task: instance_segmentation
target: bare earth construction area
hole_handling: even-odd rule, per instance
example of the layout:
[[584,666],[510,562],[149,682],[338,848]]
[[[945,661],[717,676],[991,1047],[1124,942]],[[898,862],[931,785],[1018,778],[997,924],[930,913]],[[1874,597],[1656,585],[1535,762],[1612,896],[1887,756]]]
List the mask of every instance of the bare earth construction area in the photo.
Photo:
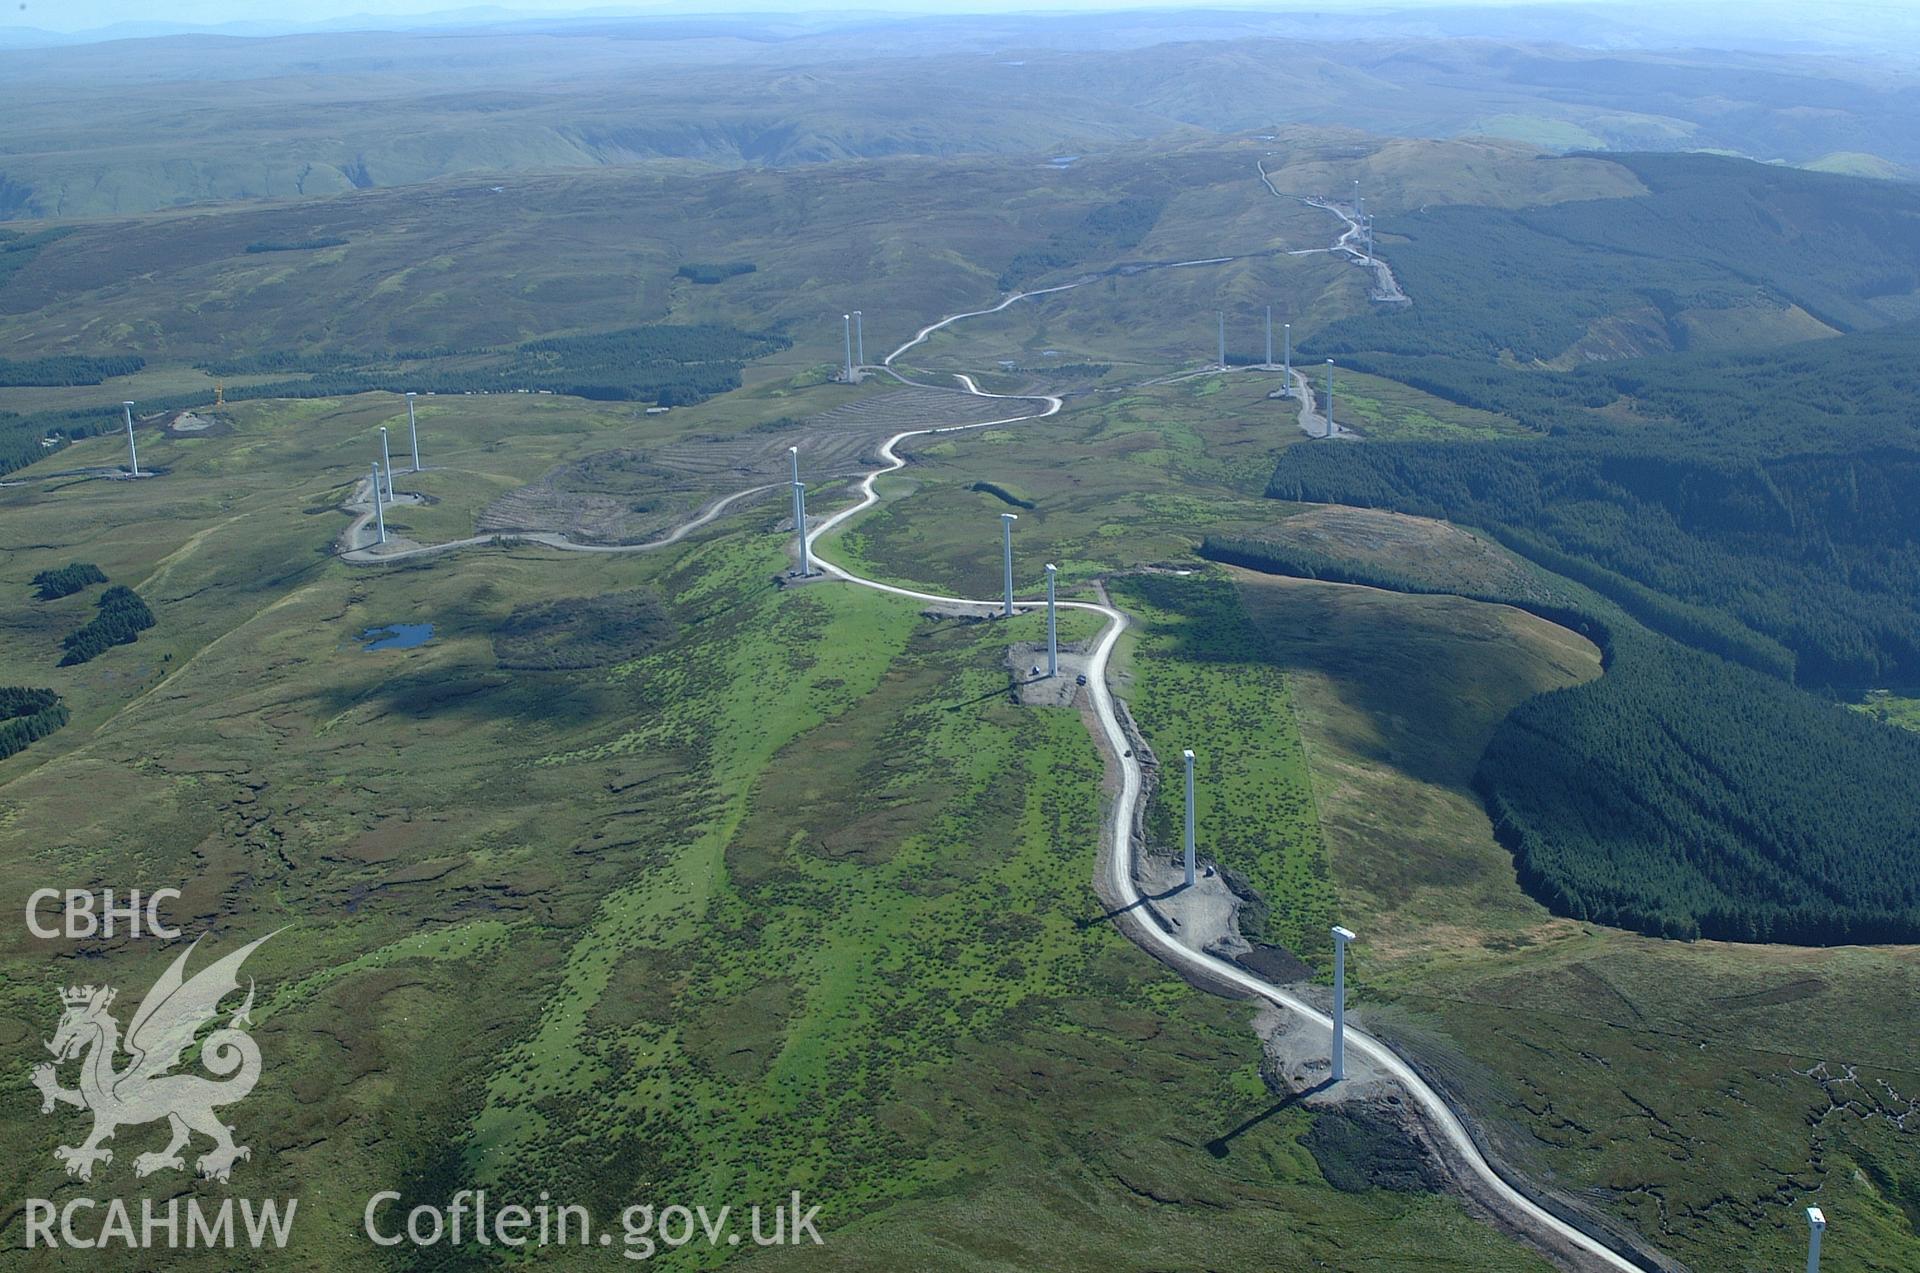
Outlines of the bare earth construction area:
[[798,420],[779,419],[746,434],[683,436],[659,447],[598,453],[551,471],[532,484],[503,495],[484,510],[476,528],[482,533],[547,530],[581,544],[628,545],[655,538],[704,502],[747,485],[782,478],[788,470],[790,446],[802,449],[813,480],[853,477],[865,470],[877,444],[903,427],[937,428],[971,424],[1006,412],[990,402],[957,390],[902,386],[881,390],[828,412]]

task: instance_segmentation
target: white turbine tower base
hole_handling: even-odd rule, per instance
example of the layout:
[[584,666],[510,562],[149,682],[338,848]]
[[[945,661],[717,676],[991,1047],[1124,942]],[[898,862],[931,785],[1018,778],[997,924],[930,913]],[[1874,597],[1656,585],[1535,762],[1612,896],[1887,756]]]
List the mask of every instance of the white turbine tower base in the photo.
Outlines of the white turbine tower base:
[[793,446],[789,448],[792,477],[791,483],[793,516],[796,530],[796,554],[801,578],[812,574],[811,564],[807,542],[807,528],[804,498],[804,486],[799,477],[797,446]]
[[1184,887],[1191,888],[1196,882],[1196,822],[1195,799],[1195,753],[1189,749],[1183,752],[1185,784],[1184,871]]
[[1011,533],[1012,525],[1018,518],[1016,514],[1002,513],[1001,517],[1003,525],[1003,549],[1004,617],[1011,618],[1014,614],[1014,591],[1011,543]]
[[805,505],[805,484],[796,480],[792,485],[799,566],[799,572],[802,577],[807,577],[813,574],[807,541],[807,529]]
[[131,407],[136,404],[131,401],[125,401],[122,406],[125,412],[130,464],[130,476],[136,478],[140,476],[137,458],[137,450],[135,445],[133,421],[131,415]]
[[378,461],[372,463],[371,481],[376,519],[377,543],[383,545],[387,542],[387,538],[384,521],[383,503],[381,493],[381,475]]
[[1058,676],[1058,647],[1055,594],[1057,567],[1050,562],[1045,568],[1047,584],[1048,677]]
[[1357,938],[1355,933],[1343,927],[1335,926],[1330,930],[1335,942],[1334,988],[1334,1005],[1332,1018],[1331,1081],[1336,1083],[1342,1081],[1345,1075],[1344,1054],[1345,974],[1346,946]]

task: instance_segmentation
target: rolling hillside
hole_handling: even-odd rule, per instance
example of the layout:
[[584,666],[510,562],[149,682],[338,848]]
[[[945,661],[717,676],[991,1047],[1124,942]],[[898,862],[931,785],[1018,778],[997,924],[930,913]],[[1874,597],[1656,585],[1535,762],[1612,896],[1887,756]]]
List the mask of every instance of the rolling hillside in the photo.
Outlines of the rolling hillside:
[[[1282,455],[1267,492],[1276,499],[1355,505],[1439,518],[1480,529],[1558,579],[1551,597],[1489,594],[1591,633],[1608,653],[1605,678],[1524,703],[1496,730],[1474,781],[1529,890],[1559,913],[1660,935],[1823,944],[1909,940],[1919,931],[1909,814],[1879,794],[1915,790],[1920,760],[1910,738],[1803,691],[1852,696],[1920,676],[1920,527],[1904,494],[1920,471],[1913,323],[1899,321],[1920,267],[1920,195],[1911,189],[1706,157],[1639,156],[1618,160],[1648,187],[1645,195],[1532,209],[1440,208],[1394,220],[1393,263],[1422,305],[1335,322],[1310,344],[1352,366],[1533,427],[1535,435],[1468,442],[1376,439],[1362,446],[1296,447]],[[1819,311],[1847,334],[1769,349],[1780,337],[1749,325],[1727,337],[1741,349],[1647,355],[1636,347],[1553,371],[1554,351],[1646,305],[1674,318],[1705,309],[1755,307],[1772,296],[1778,313]],[[1222,541],[1218,555],[1264,568],[1425,591],[1390,568],[1355,568],[1317,554]]]
[[1352,38],[1356,27],[1293,15],[1144,15],[1119,25],[1090,17],[931,19],[903,22],[598,21],[443,31],[293,35],[249,42],[243,59],[229,40],[207,36],[0,51],[0,108],[11,125],[0,143],[0,218],[65,218],[123,214],[218,200],[301,198],[479,172],[510,173],[652,162],[757,168],[898,155],[1062,155],[1136,141],[1299,124],[1409,137],[1495,136],[1554,149],[1722,149],[1769,159],[1899,173],[1920,168],[1914,102],[1897,77],[1870,63],[1787,55],[1586,51],[1552,39],[1614,39],[1572,25],[1535,43],[1441,40],[1390,27],[1380,38]]
[[1583,363],[1695,348],[1749,348],[1881,325],[1920,313],[1920,187],[1758,165],[1717,156],[1640,155],[1608,156],[1644,184],[1647,193],[1632,198],[1566,202],[1536,208],[1430,207],[1386,216],[1377,228],[1381,244],[1408,290],[1429,302],[1405,313],[1365,316],[1337,326],[1315,346],[1327,354],[1383,352],[1573,368]]
[[[1528,147],[1486,142],[1397,142],[1381,148],[1348,131],[1291,130],[1276,140],[1174,141],[1044,165],[1027,158],[895,159],[777,169],[675,172],[635,167],[461,179],[283,203],[247,204],[37,229],[0,227],[0,335],[10,350],[0,409],[16,413],[14,455],[35,456],[41,437],[113,426],[123,398],[150,409],[206,404],[219,382],[230,400],[401,387],[444,391],[542,389],[652,398],[675,377],[635,377],[609,346],[582,362],[601,338],[651,326],[718,326],[767,337],[743,357],[749,379],[839,362],[841,313],[861,309],[872,359],[942,313],[978,307],[1013,287],[1051,286],[1112,271],[1102,282],[944,334],[914,356],[986,369],[1011,357],[1043,377],[1055,366],[1117,366],[1121,377],[1180,369],[1211,348],[1212,311],[1230,309],[1237,350],[1249,349],[1267,304],[1306,331],[1367,304],[1361,273],[1325,254],[1292,255],[1330,242],[1338,220],[1263,186],[1260,164],[1279,188],[1309,190],[1356,170],[1388,201],[1511,198],[1532,202],[1636,193],[1640,183],[1616,164],[1576,158],[1543,165]],[[1198,258],[1225,258],[1202,268],[1143,269]],[[698,393],[733,383],[696,376]]]

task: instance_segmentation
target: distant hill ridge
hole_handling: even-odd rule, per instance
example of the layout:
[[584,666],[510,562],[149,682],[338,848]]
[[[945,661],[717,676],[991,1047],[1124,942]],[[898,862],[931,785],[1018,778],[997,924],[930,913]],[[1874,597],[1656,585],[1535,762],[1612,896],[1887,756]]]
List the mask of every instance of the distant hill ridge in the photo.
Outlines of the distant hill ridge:
[[[466,30],[453,48],[443,32],[336,33],[247,41],[187,37],[0,52],[0,113],[9,120],[9,147],[0,153],[0,219],[123,215],[213,200],[303,198],[473,173],[516,173],[676,158],[721,165],[781,166],[900,155],[1049,155],[1200,130],[1247,133],[1280,123],[1341,124],[1383,136],[1443,137],[1494,134],[1547,145],[1709,149],[1875,172],[1920,172],[1920,117],[1911,98],[1866,67],[1755,54],[1588,52],[1516,41],[1560,38],[1515,15],[1506,38],[1353,40],[1350,14],[1318,40],[1270,38],[1315,30],[1311,20],[1187,14],[1180,23],[1134,15],[881,21],[823,30],[798,19],[653,25],[617,21]],[[326,115],[327,130],[289,129],[288,119]]]

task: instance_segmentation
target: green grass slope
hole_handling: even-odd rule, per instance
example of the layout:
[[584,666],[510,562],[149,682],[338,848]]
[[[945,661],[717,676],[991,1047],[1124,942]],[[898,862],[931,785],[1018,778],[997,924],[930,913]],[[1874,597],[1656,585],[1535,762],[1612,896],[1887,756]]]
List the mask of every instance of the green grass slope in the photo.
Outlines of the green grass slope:
[[[1915,1161],[1906,1096],[1917,1076],[1903,1050],[1903,1019],[1882,1009],[1920,974],[1913,947],[1822,949],[1655,941],[1552,916],[1522,892],[1471,785],[1476,759],[1509,713],[1530,694],[1593,679],[1598,653],[1585,639],[1526,613],[1446,595],[1422,595],[1240,572],[1238,585],[1291,686],[1344,916],[1363,937],[1351,966],[1369,1027],[1389,1034],[1484,1118],[1494,1147],[1511,1162],[1629,1223],[1690,1268],[1788,1266],[1805,1252],[1799,1205],[1816,1203],[1838,1218],[1826,1258],[1834,1267],[1905,1269],[1920,1265],[1920,1243],[1912,1224]],[[1495,546],[1444,525],[1381,513],[1316,510],[1278,522],[1271,533],[1299,543],[1338,541],[1355,565],[1382,555],[1428,587],[1476,590],[1536,573]]]
[[[340,523],[337,451],[359,451],[390,402],[243,404],[231,432],[159,447],[166,477],[9,489],[0,520],[62,543],[25,553],[0,633],[8,663],[32,663],[83,596],[29,600],[28,575],[81,554],[151,596],[161,623],[137,644],[47,675],[75,705],[75,722],[0,768],[0,849],[16,908],[49,861],[73,877],[183,883],[172,921],[240,936],[292,924],[254,958],[263,1082],[234,1118],[255,1155],[240,1167],[249,1192],[302,1199],[290,1258],[309,1268],[365,1268],[361,1210],[377,1186],[423,1201],[482,1184],[497,1198],[545,1189],[607,1220],[634,1200],[772,1201],[797,1188],[821,1204],[826,1246],[791,1260],[854,1269],[911,1255],[917,1267],[1111,1267],[1114,1260],[1279,1259],[1353,1270],[1444,1254],[1479,1269],[1544,1267],[1455,1203],[1427,1193],[1333,1190],[1303,1142],[1314,1118],[1269,1094],[1246,1007],[1206,998],[1168,976],[1104,922],[1089,883],[1101,811],[1101,763],[1080,714],[1005,702],[1005,628],[923,616],[915,604],[830,583],[782,591],[777,511],[750,509],[672,552],[621,558],[503,548],[388,569],[347,568],[325,552]],[[0,1121],[15,1196],[57,1196],[65,1178],[50,1152],[72,1125],[39,1116],[25,1077],[64,982],[109,980],[134,998],[172,952],[122,940],[13,950],[0,989],[13,1094]],[[561,400],[461,402],[467,436],[442,455],[449,477],[522,474],[650,426]],[[624,658],[550,671],[526,666],[527,619],[606,594],[641,595]],[[1285,710],[1271,679],[1202,664],[1218,690],[1262,713]],[[415,649],[368,651],[359,634],[391,622],[431,622],[433,638]],[[1134,654],[1136,675],[1177,688],[1188,674],[1176,644]],[[97,1183],[131,1197],[172,1195],[172,1179],[132,1180],[128,1152]],[[1299,775],[1299,747],[1276,728],[1268,770]],[[1261,818],[1312,841],[1304,809],[1274,805]],[[699,1268],[734,1254],[696,1246],[665,1263]],[[605,1261],[598,1247],[548,1251],[562,1265]],[[145,1254],[112,1251],[99,1267],[147,1267]],[[1037,639],[1042,620],[1026,616],[1011,635]],[[1084,641],[1094,624],[1074,617],[1063,635]],[[1186,690],[1150,691],[1182,711]]]

